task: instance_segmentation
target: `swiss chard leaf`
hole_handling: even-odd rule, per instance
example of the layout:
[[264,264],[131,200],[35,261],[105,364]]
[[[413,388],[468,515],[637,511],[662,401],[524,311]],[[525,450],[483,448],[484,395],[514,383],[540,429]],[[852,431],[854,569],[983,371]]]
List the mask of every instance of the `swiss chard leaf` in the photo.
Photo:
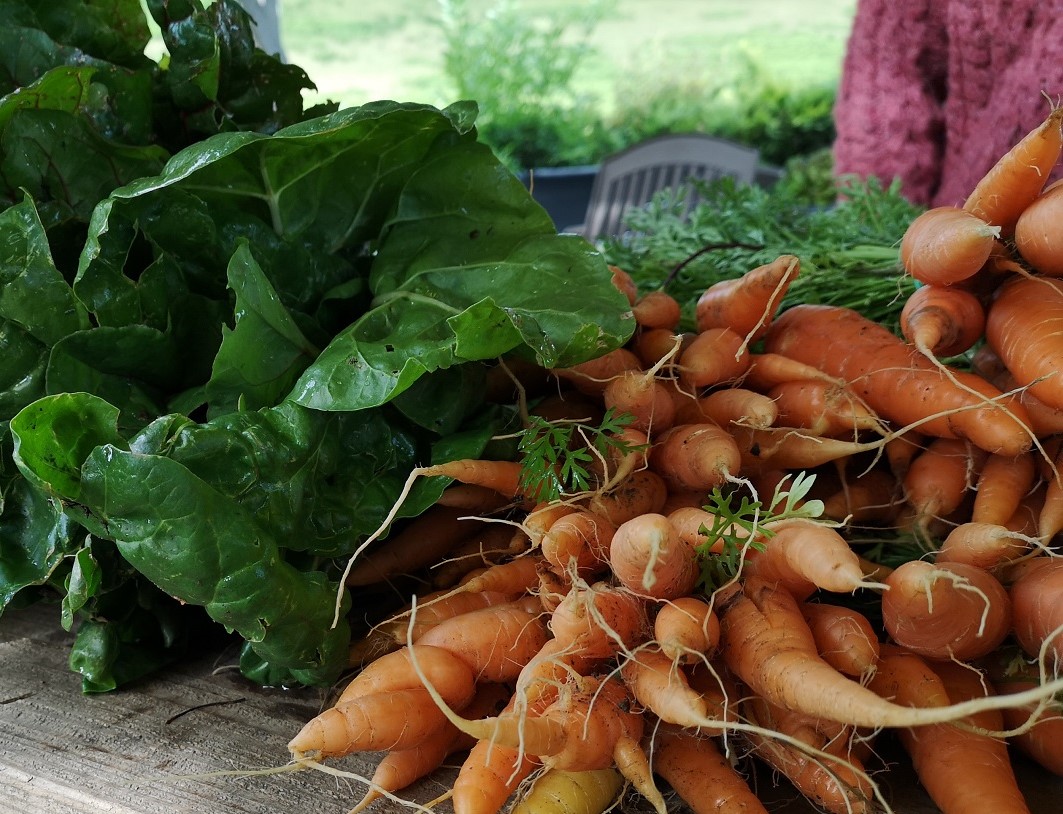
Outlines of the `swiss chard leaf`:
[[68,282],[57,269],[53,262],[46,232],[31,199],[27,196],[20,203],[0,212],[0,317],[13,323],[45,345],[51,346],[72,332],[90,327],[84,306],[76,299]]
[[32,486],[27,480],[19,478],[10,481],[4,489],[2,510],[0,514],[0,615],[19,591],[30,586],[45,584],[56,570],[64,558],[77,549],[77,540],[84,535],[79,526],[65,515],[60,504]]
[[223,328],[223,337],[206,390],[213,412],[231,412],[238,406],[252,410],[277,404],[288,393],[300,374],[318,354],[318,349],[305,337],[255,260],[246,242],[240,245],[228,266],[229,284],[235,294],[235,327],[230,331]]
[[[93,534],[115,542],[124,559],[151,581],[179,600],[203,607],[211,618],[244,637],[264,660],[284,663],[301,682],[318,683],[334,679],[345,664],[349,631],[345,622],[332,628],[333,603],[339,589],[322,572],[297,570],[282,558],[276,539],[245,507],[214,488],[172,458],[129,451],[125,444],[110,443],[116,430],[105,422],[115,411],[95,396],[70,394],[41,400],[12,421],[17,466],[28,476],[75,507],[71,510]],[[70,451],[58,466],[52,459],[59,447]],[[76,419],[88,416],[93,419],[81,425]]]

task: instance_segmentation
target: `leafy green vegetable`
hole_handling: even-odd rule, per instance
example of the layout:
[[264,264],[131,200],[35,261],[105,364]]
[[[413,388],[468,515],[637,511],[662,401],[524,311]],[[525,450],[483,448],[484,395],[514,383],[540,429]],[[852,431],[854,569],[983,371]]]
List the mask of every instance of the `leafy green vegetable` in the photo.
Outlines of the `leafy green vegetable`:
[[695,182],[696,203],[686,215],[684,198],[669,192],[658,194],[650,204],[632,211],[627,220],[630,233],[606,241],[603,249],[609,261],[629,271],[643,291],[663,287],[684,306],[684,325],[691,326],[697,297],[714,282],[737,277],[784,254],[796,254],[801,262],[800,274],[789,289],[782,307],[798,302],[830,304],[852,308],[880,323],[897,330],[900,310],[915,284],[899,264],[899,244],[906,227],[921,209],[903,198],[897,183],[885,188],[875,180],[843,182],[838,203],[829,207],[813,207],[784,186],[771,190],[752,185],[737,185],[725,177],[715,182]]
[[[515,408],[484,403],[484,378],[498,356],[511,354],[549,366],[573,365],[623,344],[632,330],[629,305],[611,283],[603,256],[579,237],[558,236],[549,217],[476,135],[474,103],[460,101],[446,109],[387,101],[308,117],[299,97],[306,75],[254,49],[247,15],[232,1],[148,0],[169,53],[157,64],[142,57],[144,22],[138,3],[121,0],[58,0],[54,14],[22,0],[0,0],[0,17],[38,45],[29,65],[10,55],[11,88],[0,104],[0,386],[0,494],[0,610],[29,598],[58,599],[61,625],[76,631],[71,663],[88,692],[106,691],[180,656],[193,628],[211,624],[242,639],[241,667],[259,681],[328,684],[345,665],[349,628],[331,625],[336,607],[353,608],[361,600],[338,584],[345,560],[387,517],[413,467],[481,454],[494,436],[513,430]],[[417,483],[398,516],[416,516],[439,497],[442,478]],[[33,127],[33,157],[22,138]],[[16,177],[26,191],[1,186]]]

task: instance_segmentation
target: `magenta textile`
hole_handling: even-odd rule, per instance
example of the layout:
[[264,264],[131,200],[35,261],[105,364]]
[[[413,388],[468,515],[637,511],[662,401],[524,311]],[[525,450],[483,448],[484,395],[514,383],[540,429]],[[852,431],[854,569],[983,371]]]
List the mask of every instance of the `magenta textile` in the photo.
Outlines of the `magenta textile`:
[[[837,139],[833,148],[836,174],[874,175],[886,181],[900,177],[902,192],[914,202],[930,205],[961,205],[976,183],[1013,145],[1045,119],[1053,105],[1063,100],[1063,0],[859,0],[844,62],[835,113]],[[1063,175],[1058,166],[1052,178]]]

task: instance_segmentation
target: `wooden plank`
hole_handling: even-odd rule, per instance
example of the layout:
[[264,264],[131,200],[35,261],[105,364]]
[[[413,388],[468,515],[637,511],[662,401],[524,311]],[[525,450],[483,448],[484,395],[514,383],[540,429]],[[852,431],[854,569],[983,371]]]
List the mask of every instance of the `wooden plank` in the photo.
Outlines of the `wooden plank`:
[[[5,615],[0,626],[0,814],[313,814],[345,814],[362,795],[364,784],[313,771],[265,775],[207,777],[218,771],[250,772],[286,764],[288,740],[319,710],[325,696],[321,690],[260,689],[231,670],[215,671],[232,655],[206,651],[198,659],[117,692],[86,697],[67,665],[70,637],[58,630],[54,609]],[[889,754],[894,766],[878,777],[898,814],[935,814],[937,810],[920,789],[903,755]],[[1015,763],[1033,814],[1055,814],[1063,797],[1063,781],[1018,758]],[[773,814],[811,814],[816,811],[784,784],[776,788],[766,771],[755,782]],[[438,773],[402,796],[423,804],[446,792],[454,776],[453,768]],[[368,777],[378,755],[359,755],[330,764]],[[409,807],[380,801],[370,810],[379,814],[405,814]],[[649,810],[636,802],[622,809],[631,813]],[[445,802],[434,809],[443,814],[453,809]],[[685,809],[676,801],[677,814]]]
[[[320,708],[324,693],[314,690],[257,689],[233,671],[214,672],[216,653],[121,691],[102,695],[85,695],[67,665],[69,649],[45,637],[15,639],[0,645],[0,812],[74,814],[173,814],[258,814],[262,812],[345,812],[361,797],[363,785],[313,771],[257,776],[205,777],[217,771],[248,771],[285,765],[288,757],[286,743]],[[364,775],[371,772],[375,755],[346,758],[335,765]],[[418,795],[426,800],[442,792],[441,781],[435,779]]]

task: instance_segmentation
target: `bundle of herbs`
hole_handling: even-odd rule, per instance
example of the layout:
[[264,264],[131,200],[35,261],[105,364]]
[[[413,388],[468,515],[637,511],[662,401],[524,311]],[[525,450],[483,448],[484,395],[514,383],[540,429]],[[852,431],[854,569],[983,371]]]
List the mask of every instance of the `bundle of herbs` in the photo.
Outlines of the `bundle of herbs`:
[[[548,215],[475,134],[476,104],[461,101],[445,109],[383,101],[348,110],[302,108],[306,74],[255,49],[250,20],[233,1],[148,0],[168,53],[157,63],[143,55],[151,33],[139,0],[0,0],[0,50],[9,56],[0,73],[0,420],[2,451],[0,530],[0,610],[45,600],[56,603],[57,622],[76,633],[70,662],[86,691],[106,691],[182,656],[193,631],[229,631],[241,642],[243,673],[263,683],[329,684],[347,663],[348,623],[332,624],[346,557],[383,521],[413,466],[481,454],[513,414],[505,405],[486,404],[484,380],[493,359],[508,353],[548,367],[575,364],[620,345],[632,332],[628,302],[613,286],[603,256],[578,236],[558,236]],[[416,515],[440,495],[444,479],[423,481],[403,506],[403,516]]]

